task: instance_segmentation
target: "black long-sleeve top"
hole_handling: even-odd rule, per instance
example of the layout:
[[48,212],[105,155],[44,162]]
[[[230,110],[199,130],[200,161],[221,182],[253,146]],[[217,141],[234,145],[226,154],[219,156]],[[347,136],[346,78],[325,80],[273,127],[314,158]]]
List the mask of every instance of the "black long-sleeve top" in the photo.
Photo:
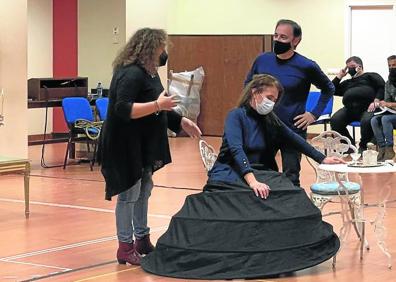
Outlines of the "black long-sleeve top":
[[245,81],[245,85],[252,80],[255,74],[269,74],[277,78],[284,88],[284,93],[279,102],[275,105],[274,111],[285,124],[295,132],[300,133],[307,131],[294,126],[296,116],[302,114],[306,111],[306,101],[312,84],[322,91],[316,106],[312,109],[312,114],[317,118],[320,116],[334,92],[334,87],[332,83],[315,62],[298,53],[294,53],[292,57],[286,60],[279,59],[273,52],[267,52],[258,56],[254,62],[248,75]]
[[181,116],[173,111],[163,111],[158,114],[152,114],[136,119],[131,119],[131,112],[133,103],[144,103],[156,100],[164,89],[158,75],[152,76],[146,72],[144,68],[135,64],[131,64],[115,71],[111,82],[107,117],[102,130],[98,156],[102,164],[102,173],[106,182],[106,199],[125,191],[134,185],[142,176],[142,168],[151,167],[154,171],[171,162],[167,133],[168,127],[177,133],[180,129]]
[[278,123],[270,123],[271,119],[275,119],[273,112],[267,116],[260,115],[253,109],[249,105],[231,110],[226,119],[222,144],[218,158],[213,167],[208,173],[209,177],[208,182],[213,181],[220,181],[230,183],[234,183],[243,178],[244,175],[252,171],[252,165],[260,165],[261,169],[278,170],[275,159],[275,155],[273,150],[274,144],[284,141],[290,146],[312,158],[320,164],[325,157],[322,153],[316,150],[300,136],[287,127],[284,123],[279,120]]
[[352,78],[341,82],[341,81],[337,76],[332,81],[335,87],[335,91],[334,95],[343,97],[342,101],[344,106],[351,109],[365,111],[371,103],[376,98],[383,101],[384,95],[384,88],[385,82],[382,77],[378,74],[373,72],[367,72],[355,78]]

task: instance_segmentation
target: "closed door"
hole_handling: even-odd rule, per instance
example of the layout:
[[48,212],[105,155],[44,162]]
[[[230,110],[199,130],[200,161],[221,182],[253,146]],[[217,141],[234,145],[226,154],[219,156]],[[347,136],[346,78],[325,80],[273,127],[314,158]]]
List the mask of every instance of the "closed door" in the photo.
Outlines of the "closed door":
[[169,50],[169,58],[168,69],[174,72],[189,71],[193,70],[199,66],[203,66],[205,73],[204,83],[201,92],[201,99],[200,114],[198,118],[198,123],[204,135],[220,136],[223,134],[224,120],[229,110],[235,107],[242,90],[244,81],[249,70],[256,56],[270,47],[270,40],[262,35],[173,35],[169,37],[173,45]]

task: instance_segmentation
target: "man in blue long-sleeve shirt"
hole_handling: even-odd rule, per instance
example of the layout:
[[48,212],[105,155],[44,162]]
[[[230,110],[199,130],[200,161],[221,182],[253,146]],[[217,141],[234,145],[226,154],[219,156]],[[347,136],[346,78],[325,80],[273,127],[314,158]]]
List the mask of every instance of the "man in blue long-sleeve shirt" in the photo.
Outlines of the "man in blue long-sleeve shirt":
[[[312,123],[320,116],[328,101],[334,93],[334,86],[332,83],[315,62],[295,52],[295,49],[301,40],[302,34],[301,28],[296,22],[289,20],[279,20],[275,28],[274,41],[274,52],[267,52],[260,55],[255,60],[251,69],[246,78],[245,84],[249,82],[255,74],[269,74],[275,77],[280,81],[284,88],[284,94],[275,109],[275,112],[282,121],[290,128],[305,139],[307,126]],[[274,148],[274,154],[280,149],[282,157],[282,163],[283,171],[295,185],[300,186],[300,181],[299,181],[301,154],[291,147],[289,147],[285,144],[279,144],[279,148]],[[321,90],[321,95],[315,108],[310,112],[305,112],[305,105],[312,84]]]

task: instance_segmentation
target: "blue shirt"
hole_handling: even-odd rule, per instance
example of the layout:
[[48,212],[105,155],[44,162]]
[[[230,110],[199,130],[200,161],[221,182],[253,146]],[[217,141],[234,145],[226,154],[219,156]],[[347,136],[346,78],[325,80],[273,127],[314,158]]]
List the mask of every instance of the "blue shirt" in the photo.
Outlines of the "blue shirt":
[[[256,111],[249,107],[242,107],[231,110],[227,116],[225,124],[222,144],[218,158],[213,167],[208,173],[209,181],[220,181],[230,183],[239,182],[245,174],[253,171],[252,164],[258,164],[267,169],[271,169],[275,159],[274,152],[271,150],[272,146],[271,142],[285,142],[299,151],[309,156],[319,163],[321,163],[325,157],[323,154],[316,150],[301,137],[292,131],[282,123],[278,128],[271,128],[269,133],[264,124],[264,116],[259,115]],[[274,136],[282,139],[272,141]]]
[[272,52],[268,52],[262,54],[256,58],[251,69],[246,78],[245,84],[252,80],[254,74],[269,74],[278,79],[284,88],[284,93],[274,110],[278,117],[290,128],[299,134],[304,131],[295,127],[293,119],[298,115],[303,114],[305,110],[306,101],[312,84],[322,91],[318,103],[311,113],[317,118],[321,115],[328,101],[334,93],[335,89],[333,84],[315,62],[295,52],[291,58],[284,60],[277,58],[276,54]]

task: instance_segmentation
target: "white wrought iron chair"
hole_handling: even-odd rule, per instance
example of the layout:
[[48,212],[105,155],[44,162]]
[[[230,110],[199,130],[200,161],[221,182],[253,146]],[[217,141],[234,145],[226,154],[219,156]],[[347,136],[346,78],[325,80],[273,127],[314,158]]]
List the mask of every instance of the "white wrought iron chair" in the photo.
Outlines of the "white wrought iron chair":
[[207,171],[210,171],[212,168],[217,158],[217,155],[214,148],[205,141],[206,140],[201,139],[199,142],[199,146],[201,158],[203,162],[204,166]]
[[[354,228],[359,239],[361,240],[362,229],[362,225],[356,223],[356,219],[361,211],[361,188],[359,183],[349,181],[347,173],[338,173],[338,182],[333,173],[319,169],[319,164],[307,157],[309,164],[314,168],[316,175],[316,181],[310,186],[311,194],[311,199],[315,206],[316,206],[322,211],[324,207],[327,203],[336,202],[341,203],[341,207],[344,206],[340,196],[347,197],[347,205],[349,209]],[[342,158],[348,156],[351,152],[356,153],[357,149],[350,141],[347,137],[341,135],[337,132],[329,130],[323,132],[319,135],[313,138],[310,143],[315,148],[327,156],[334,156]],[[346,220],[346,215],[341,211],[339,212],[332,212],[322,215],[325,216],[336,214],[341,214],[342,220]],[[366,239],[364,243],[367,250],[369,249],[369,245]],[[340,235],[344,238],[343,233],[347,231],[341,228]],[[333,258],[333,267],[335,267],[336,257],[335,255]],[[341,181],[342,185],[339,184]]]
[[[348,194],[349,201],[354,207],[353,211],[360,207],[360,185],[357,183],[349,181],[347,173],[340,174],[339,177],[347,191],[343,191],[339,189],[339,185],[335,178],[333,173],[319,169],[318,163],[309,158],[307,158],[310,165],[314,168],[316,175],[316,182],[311,185],[311,200],[321,211],[326,204],[335,200],[334,198],[339,196],[339,194]],[[336,132],[331,130],[322,132],[319,136],[314,137],[310,142],[313,147],[327,156],[334,156],[342,158],[346,157],[350,151],[357,152],[357,148],[351,144],[350,140]]]
[[[351,212],[352,219],[355,219],[355,214],[360,211],[361,202],[360,185],[359,183],[349,181],[347,173],[337,175],[342,184],[342,189],[335,177],[334,173],[319,169],[318,163],[307,157],[309,164],[314,168],[316,175],[316,182],[311,185],[311,200],[321,211],[328,202],[339,202],[339,195],[347,195],[348,199],[349,208]],[[314,137],[310,142],[312,146],[327,156],[334,156],[342,158],[346,157],[351,151],[356,153],[357,149],[350,141],[347,137],[343,136],[336,132],[331,130],[322,132],[319,136]],[[360,231],[358,230],[356,225],[354,225],[357,234],[360,239]],[[324,214],[324,216],[334,214],[334,213]]]

